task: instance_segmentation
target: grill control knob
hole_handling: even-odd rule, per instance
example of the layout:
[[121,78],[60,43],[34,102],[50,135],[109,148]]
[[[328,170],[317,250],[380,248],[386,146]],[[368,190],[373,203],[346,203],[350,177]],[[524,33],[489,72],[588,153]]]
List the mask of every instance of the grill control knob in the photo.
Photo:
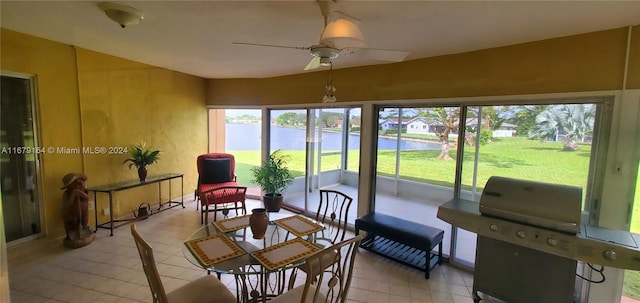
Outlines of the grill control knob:
[[520,230],[519,229],[516,233],[516,236],[520,238],[524,238],[522,239],[526,238],[526,233],[524,231]]
[[491,231],[499,231],[499,229],[500,229],[498,225],[494,224],[491,224],[489,227]]
[[557,240],[553,238],[549,237],[548,239],[547,237],[547,244],[551,246],[557,246],[558,244],[558,240]]
[[616,252],[609,250],[607,250],[603,252],[603,257],[607,260],[612,261],[616,260]]

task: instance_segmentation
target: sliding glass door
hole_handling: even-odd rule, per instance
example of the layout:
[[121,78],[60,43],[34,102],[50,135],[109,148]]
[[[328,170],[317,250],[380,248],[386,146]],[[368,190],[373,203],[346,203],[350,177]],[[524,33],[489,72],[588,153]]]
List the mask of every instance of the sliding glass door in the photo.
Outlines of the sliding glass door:
[[[449,231],[451,225],[436,218],[438,206],[453,198],[456,170],[456,153],[457,127],[449,122],[457,120],[460,111],[458,106],[440,107],[428,107],[391,107],[379,108],[377,120],[377,155],[375,199],[375,211],[412,221],[437,227]],[[446,231],[443,243],[444,254],[449,254],[450,233]]]
[[[349,134],[355,127],[359,127],[359,108],[311,108],[309,109],[299,109],[269,110],[271,119],[269,127],[269,153],[279,150],[288,157],[288,166],[295,178],[284,193],[284,205],[289,208],[310,214],[314,214],[317,210],[319,199],[319,189],[332,189],[341,191],[354,198],[350,214],[351,222],[355,221],[357,205],[357,188],[358,176],[357,165],[359,157],[359,134]],[[355,163],[356,171],[352,170]]]
[[3,73],[1,81],[0,131],[2,152],[0,158],[1,165],[0,176],[2,183],[2,204],[6,236],[6,241],[11,245],[30,240],[41,236],[43,219],[43,207],[40,194],[39,161],[40,148],[37,142],[36,111],[35,107],[34,78],[27,75]]
[[436,217],[438,206],[455,197],[478,202],[485,184],[490,176],[501,176],[519,179],[579,186],[583,188],[583,211],[588,213],[593,199],[599,198],[599,175],[602,159],[598,157],[606,148],[596,136],[609,130],[610,98],[586,98],[561,100],[541,100],[537,102],[478,106],[469,105],[433,107],[380,107],[378,111],[375,196],[374,211],[445,229],[444,252],[449,254],[452,262],[472,267],[475,259],[476,234],[449,225]]

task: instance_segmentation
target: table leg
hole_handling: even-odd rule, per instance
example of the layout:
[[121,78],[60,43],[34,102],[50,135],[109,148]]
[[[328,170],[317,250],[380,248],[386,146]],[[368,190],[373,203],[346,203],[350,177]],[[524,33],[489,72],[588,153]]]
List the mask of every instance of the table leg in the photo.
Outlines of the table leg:
[[159,198],[158,198],[159,200],[158,201],[159,205],[158,210],[162,209],[162,202],[161,185],[162,182],[158,182],[158,191],[159,195],[158,193]]
[[95,223],[94,221],[95,227],[95,231],[93,232],[97,232],[98,228],[98,214],[97,197],[97,193],[98,192],[94,191],[94,211]]
[[[183,208],[185,208],[184,203],[184,183],[183,176],[180,176],[181,182],[181,204]],[[196,204],[197,206],[197,203]]]
[[113,204],[112,193],[110,190],[109,195],[109,204],[110,222],[110,236],[113,236],[114,223],[113,212]]

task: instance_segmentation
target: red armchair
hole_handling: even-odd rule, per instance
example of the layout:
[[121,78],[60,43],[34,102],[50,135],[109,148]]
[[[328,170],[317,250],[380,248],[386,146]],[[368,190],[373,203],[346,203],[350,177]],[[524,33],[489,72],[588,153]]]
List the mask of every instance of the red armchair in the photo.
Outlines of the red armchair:
[[217,218],[217,212],[221,211],[226,216],[230,210],[235,210],[238,214],[241,210],[243,214],[247,213],[245,204],[246,194],[246,187],[241,186],[236,182],[235,169],[235,159],[233,155],[224,153],[210,153],[198,156],[197,160],[198,176],[198,183],[196,191],[200,201],[201,211],[201,223],[208,224],[208,212],[214,212],[214,222]]

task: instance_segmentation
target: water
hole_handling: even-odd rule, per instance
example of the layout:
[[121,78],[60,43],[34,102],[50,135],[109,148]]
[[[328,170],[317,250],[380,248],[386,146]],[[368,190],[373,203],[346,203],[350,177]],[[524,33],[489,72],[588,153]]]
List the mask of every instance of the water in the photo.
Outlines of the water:
[[[261,124],[246,124],[226,123],[226,150],[233,151],[261,150]],[[306,142],[306,134],[305,130],[301,129],[280,127],[272,125],[271,142],[272,140],[271,149],[304,150]],[[339,150],[341,146],[342,134],[337,132],[323,132],[322,150]],[[401,150],[439,150],[441,145],[427,143],[402,140],[400,146]],[[395,150],[397,145],[396,140],[383,138],[378,138],[378,150]],[[360,147],[360,135],[349,135],[349,150],[358,150]]]

